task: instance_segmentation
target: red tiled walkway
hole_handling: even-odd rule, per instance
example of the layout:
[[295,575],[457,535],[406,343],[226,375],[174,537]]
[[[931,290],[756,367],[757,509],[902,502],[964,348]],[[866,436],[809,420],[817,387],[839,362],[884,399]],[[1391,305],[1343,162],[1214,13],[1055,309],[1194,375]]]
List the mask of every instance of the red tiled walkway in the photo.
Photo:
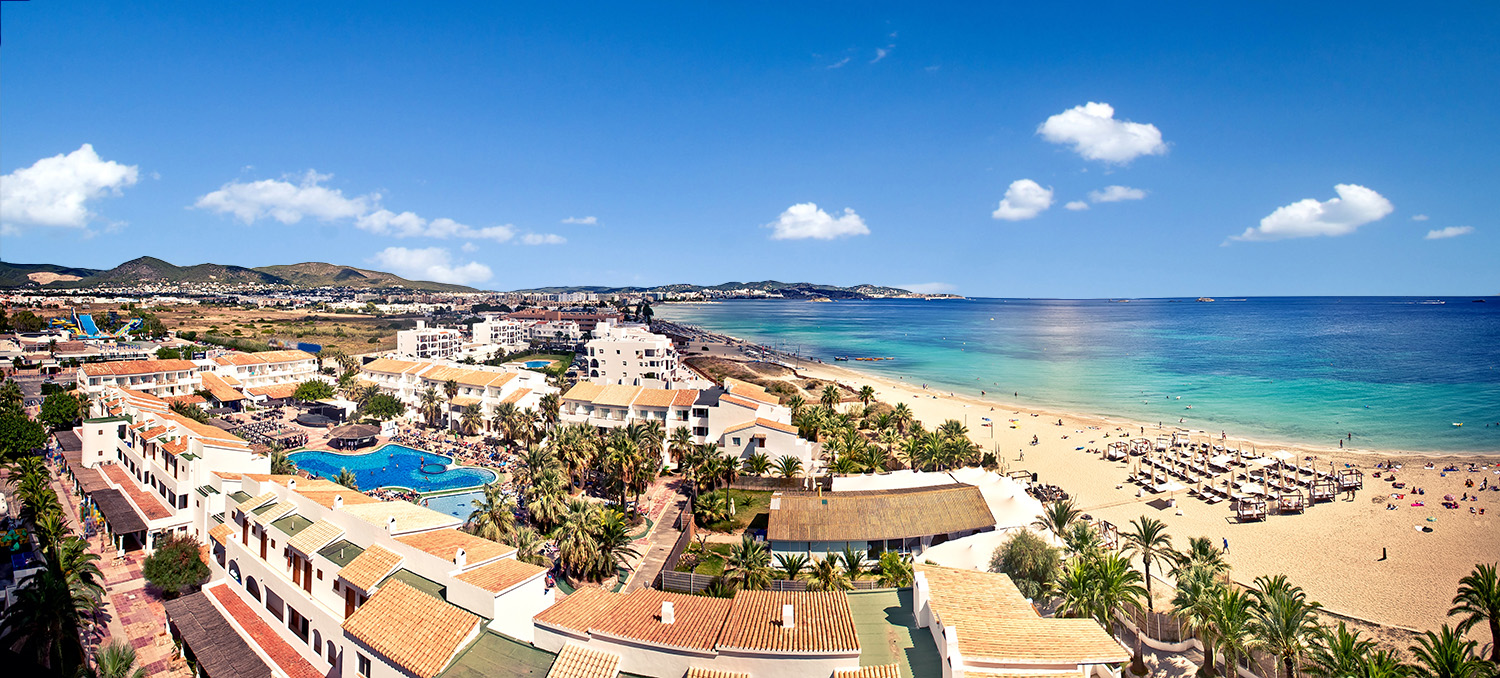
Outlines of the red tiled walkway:
[[251,608],[224,583],[207,589],[250,636],[254,643],[265,651],[290,678],[324,678],[324,674],[318,671],[291,646],[284,640]]
[[157,497],[148,492],[143,491],[135,481],[120,465],[111,463],[101,466],[102,470],[111,480],[122,488],[140,510],[144,512],[147,521],[170,517],[173,513]]

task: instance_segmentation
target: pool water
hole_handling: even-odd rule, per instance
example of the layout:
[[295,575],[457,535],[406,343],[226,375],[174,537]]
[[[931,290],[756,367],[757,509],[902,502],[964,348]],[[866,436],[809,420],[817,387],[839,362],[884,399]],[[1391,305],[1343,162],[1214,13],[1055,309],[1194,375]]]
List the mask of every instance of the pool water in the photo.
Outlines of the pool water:
[[[429,492],[480,486],[497,480],[496,474],[486,469],[452,466],[452,459],[448,456],[416,450],[399,444],[388,444],[375,450],[359,454],[343,454],[317,450],[292,453],[289,458],[300,468],[321,477],[333,480],[344,467],[355,473],[359,489],[366,490],[387,487],[400,487],[422,492]],[[446,469],[437,473],[423,473],[422,468],[425,463],[430,471],[436,463],[443,465]]]
[[526,368],[533,369],[537,369],[549,367],[554,362],[550,360],[533,360],[531,361],[527,361],[523,363]]
[[430,509],[461,519],[466,520],[474,509],[473,500],[482,499],[483,491],[473,491],[428,498],[425,505]]

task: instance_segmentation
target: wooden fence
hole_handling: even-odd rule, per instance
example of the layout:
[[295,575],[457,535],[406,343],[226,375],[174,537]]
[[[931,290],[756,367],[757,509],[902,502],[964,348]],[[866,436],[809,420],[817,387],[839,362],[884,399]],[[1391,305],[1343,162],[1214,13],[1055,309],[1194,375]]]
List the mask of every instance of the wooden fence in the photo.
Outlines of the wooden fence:
[[[658,587],[662,590],[691,593],[702,593],[719,577],[692,573],[664,570],[658,579]],[[808,591],[808,583],[800,580],[790,580],[772,579],[767,589],[773,591]],[[876,580],[861,580],[853,582],[853,590],[874,590],[882,588]]]

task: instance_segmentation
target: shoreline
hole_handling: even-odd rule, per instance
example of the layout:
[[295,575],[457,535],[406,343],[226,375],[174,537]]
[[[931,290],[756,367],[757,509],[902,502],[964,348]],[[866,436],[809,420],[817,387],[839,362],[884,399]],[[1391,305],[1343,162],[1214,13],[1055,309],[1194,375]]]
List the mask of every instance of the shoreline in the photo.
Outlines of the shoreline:
[[[1427,451],[1354,447],[1337,447],[1305,442],[1279,440],[1258,436],[1228,435],[1227,429],[1222,431],[1223,437],[1215,437],[1211,431],[1184,423],[1161,422],[1161,426],[1122,415],[1109,415],[1018,403],[987,395],[981,396],[965,394],[955,390],[923,389],[920,383],[905,381],[859,369],[857,365],[833,364],[783,353],[748,339],[698,327],[693,331],[740,349],[750,348],[776,357],[804,375],[846,385],[863,381],[900,390],[911,390],[919,394],[928,394],[972,405],[1069,420],[1082,421],[1114,427],[1145,429],[1168,435],[1173,432],[1187,432],[1193,436],[1226,441],[1225,445],[1248,446],[1253,448],[1282,449],[1303,454],[1344,456],[1376,463],[1383,460],[1370,457],[1413,458],[1428,460],[1452,459],[1467,462],[1500,463],[1500,451]],[[672,321],[655,321],[686,329],[682,324]]]
[[[1127,480],[1140,457],[1111,462],[1099,454],[1109,442],[1169,434],[1180,427],[1170,424],[1160,428],[1119,418],[1054,411],[942,391],[845,367],[794,358],[724,334],[696,331],[713,348],[707,355],[732,360],[750,360],[749,350],[791,368],[800,376],[854,386],[871,385],[882,403],[907,403],[916,419],[930,429],[949,419],[967,420],[970,438],[995,455],[1003,470],[1035,473],[1039,482],[1061,486],[1088,517],[1128,529],[1129,522],[1147,515],[1166,524],[1174,546],[1183,547],[1189,537],[1207,537],[1214,545],[1224,544],[1234,580],[1247,585],[1257,576],[1283,574],[1330,610],[1375,624],[1382,642],[1401,648],[1411,641],[1409,629],[1432,630],[1452,621],[1445,614],[1459,580],[1480,563],[1495,562],[1500,541],[1500,454],[1432,453],[1272,444],[1233,435],[1223,439],[1211,432],[1189,434],[1193,441],[1296,452],[1299,461],[1327,470],[1347,464],[1364,470],[1364,487],[1355,494],[1313,504],[1300,514],[1271,514],[1262,522],[1240,523],[1231,501],[1211,504],[1185,492],[1168,495],[1141,489]],[[1441,505],[1450,493],[1458,509]],[[1393,485],[1392,472],[1399,476],[1400,486]]]

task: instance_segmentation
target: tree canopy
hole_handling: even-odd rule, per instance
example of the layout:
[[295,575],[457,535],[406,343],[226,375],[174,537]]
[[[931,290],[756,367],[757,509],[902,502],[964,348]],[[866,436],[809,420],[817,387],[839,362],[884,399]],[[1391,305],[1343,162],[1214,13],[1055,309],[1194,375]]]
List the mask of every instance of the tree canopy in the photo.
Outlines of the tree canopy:
[[142,574],[148,583],[160,590],[168,597],[174,597],[185,590],[198,585],[205,581],[210,574],[208,566],[203,562],[198,543],[190,536],[172,534],[164,537],[156,545],[156,549],[143,563]]

